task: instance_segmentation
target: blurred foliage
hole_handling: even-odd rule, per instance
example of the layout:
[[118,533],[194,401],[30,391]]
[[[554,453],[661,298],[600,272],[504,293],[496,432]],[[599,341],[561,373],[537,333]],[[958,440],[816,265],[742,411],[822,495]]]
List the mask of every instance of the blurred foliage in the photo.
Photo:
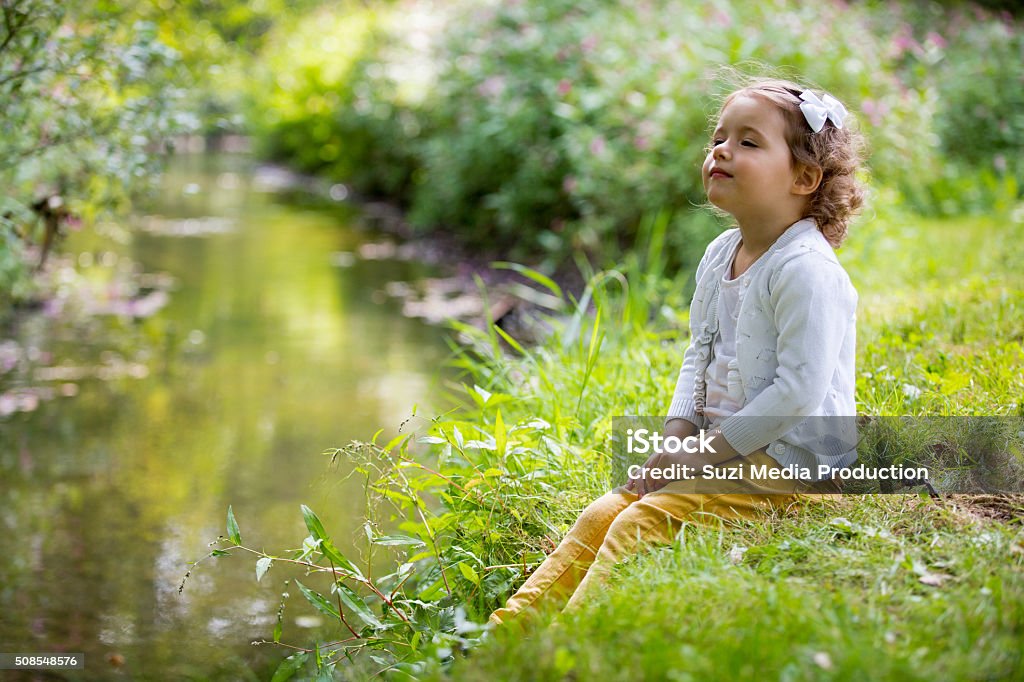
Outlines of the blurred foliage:
[[[1019,201],[1024,172],[1021,156],[1024,134],[1024,39],[1021,21],[1006,11],[995,13],[975,4],[963,2],[934,3],[921,1],[895,4],[881,1],[872,3],[873,31],[886,31],[891,35],[888,48],[898,77],[909,87],[930,92],[935,104],[933,127],[942,161],[928,175],[907,175],[899,184],[912,208],[927,215],[1002,212]],[[868,113],[880,120],[891,113],[884,108],[872,108]]]
[[256,56],[264,49],[267,37],[275,26],[294,16],[304,14],[320,4],[322,0],[249,0],[242,2],[227,0],[134,0],[120,4],[131,8],[131,13],[158,26],[159,39],[179,53],[189,86],[186,96],[185,108],[196,115],[202,132],[208,136],[243,131],[245,123],[241,114],[243,97]]
[[1019,200],[1020,142],[1024,137],[1020,100],[1021,57],[1021,32],[1018,20],[971,5],[907,4],[723,0],[701,3],[667,0],[621,4],[594,0],[584,2],[444,3],[410,0],[372,9],[322,8],[302,20],[280,25],[266,39],[260,78],[253,80],[249,110],[267,154],[353,185],[360,191],[399,199],[421,229],[452,228],[471,246],[508,250],[515,256],[545,252],[558,258],[576,250],[611,259],[631,241],[643,215],[663,209],[675,216],[666,245],[684,261],[695,258],[714,225],[692,209],[704,201],[698,170],[717,100],[734,86],[735,74],[787,75],[834,93],[853,107],[870,142],[869,168],[874,184],[899,188],[905,201],[920,212],[949,214],[1012,204]]
[[6,295],[25,296],[24,245],[28,223],[41,232],[29,241],[47,241],[44,213],[87,218],[99,209],[123,203],[129,186],[147,178],[152,153],[172,131],[197,127],[208,136],[250,130],[263,154],[352,186],[362,194],[396,199],[421,230],[450,229],[468,245],[519,258],[548,254],[547,267],[575,252],[609,265],[632,243],[642,219],[661,211],[670,217],[664,247],[678,263],[691,263],[718,225],[705,213],[698,169],[718,102],[741,74],[783,75],[829,90],[850,104],[870,142],[869,175],[876,188],[896,188],[899,200],[920,213],[940,215],[1010,209],[1020,201],[1024,131],[1021,22],[1009,12],[961,2],[823,2],[729,0],[610,3],[603,0],[491,2],[407,0],[326,5],[317,0],[247,0],[89,2],[72,6],[43,0],[5,2],[8,34],[22,14],[32,17],[0,51],[4,166],[7,182],[0,256],[0,286]]
[[[414,136],[417,131],[409,113],[398,108],[403,96],[392,74],[364,56],[368,54],[384,54],[387,49],[382,26],[397,19],[385,11],[359,9],[342,12],[322,8],[294,22],[284,22],[269,40],[267,55],[258,66],[251,90],[249,117],[264,152],[278,158],[284,158],[302,170],[322,173],[352,181],[365,191],[393,194],[401,193],[409,180],[409,169],[414,162],[407,144],[379,144],[383,140],[397,141]],[[380,97],[381,91],[390,93],[386,99]]]
[[5,188],[0,201],[0,314],[32,296],[31,270],[67,229],[94,222],[99,214],[126,208],[131,193],[147,187],[158,174],[160,154],[175,136],[199,129],[207,135],[242,131],[241,101],[248,73],[271,28],[285,17],[311,10],[320,0],[251,0],[242,3],[210,0],[132,0],[116,3],[103,0],[69,3],[46,0],[4,0],[0,30],[0,176]]
[[[916,93],[901,93],[895,78],[877,77],[885,72],[880,47],[869,33],[849,37],[811,29],[838,23],[835,6],[718,2],[689,8],[690,3],[667,1],[621,6],[609,3],[524,3],[487,10],[472,9],[451,27],[444,46],[436,109],[440,132],[426,143],[424,180],[412,206],[421,223],[475,224],[474,237],[482,241],[521,242],[523,227],[537,234],[540,245],[558,250],[585,248],[592,252],[629,243],[642,214],[657,207],[684,214],[704,201],[699,171],[717,99],[733,88],[731,74],[718,69],[721,64],[737,64],[740,71],[760,70],[750,62],[783,65],[851,101],[867,95],[886,99],[900,112],[899,125],[869,130],[883,152],[874,159],[876,173],[893,175],[895,164],[925,166],[930,161],[925,148],[908,149],[897,141],[925,123]],[[679,246],[707,235],[682,225],[670,232]]]
[[177,114],[175,104],[181,97],[177,53],[158,39],[156,27],[106,2],[65,3],[47,0],[6,0],[0,9],[0,184],[4,188],[0,203],[0,313],[29,294],[27,251],[40,263],[64,229],[95,218],[100,211],[124,205],[132,187],[146,180],[154,171],[154,159],[162,141],[188,125],[187,117]]

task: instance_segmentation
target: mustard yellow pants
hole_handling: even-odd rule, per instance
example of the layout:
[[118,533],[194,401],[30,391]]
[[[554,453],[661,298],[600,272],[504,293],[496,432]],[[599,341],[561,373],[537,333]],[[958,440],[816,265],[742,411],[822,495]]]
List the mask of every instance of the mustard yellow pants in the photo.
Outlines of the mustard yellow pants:
[[561,542],[504,606],[490,615],[489,622],[500,625],[514,621],[524,623],[541,611],[572,610],[592,600],[600,590],[616,563],[652,545],[672,543],[684,522],[717,523],[721,520],[754,519],[775,509],[784,508],[803,500],[820,502],[837,496],[823,494],[839,491],[831,481],[811,486],[798,484],[788,480],[752,480],[744,474],[748,465],[780,467],[773,458],[762,451],[718,465],[720,469],[740,469],[740,480],[715,481],[712,492],[706,492],[710,483],[693,480],[672,482],[639,500],[637,495],[620,487],[595,500],[581,514]]

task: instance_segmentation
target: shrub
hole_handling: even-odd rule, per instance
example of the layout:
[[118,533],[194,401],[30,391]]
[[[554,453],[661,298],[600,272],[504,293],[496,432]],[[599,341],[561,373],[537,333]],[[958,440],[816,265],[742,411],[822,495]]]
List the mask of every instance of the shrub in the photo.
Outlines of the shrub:
[[132,190],[145,185],[157,167],[156,151],[171,134],[188,126],[188,120],[175,109],[181,95],[177,54],[157,38],[155,25],[146,22],[124,23],[121,11],[105,4],[73,6],[65,3],[43,1],[26,3],[3,3],[0,35],[0,187],[0,312],[30,294],[24,257],[27,247],[45,252],[68,222],[92,219],[100,212],[125,206]]
[[[1019,81],[1021,39],[1018,24],[978,10],[972,15],[915,4],[895,10],[887,4],[801,3],[790,0],[722,0],[697,6],[678,0],[631,3],[585,2],[437,3],[409,0],[373,12],[322,10],[274,35],[265,54],[267,68],[252,96],[258,134],[272,154],[370,193],[390,195],[410,209],[410,219],[423,230],[450,227],[470,246],[499,249],[516,258],[545,252],[555,260],[577,250],[611,263],[633,238],[642,217],[664,209],[674,217],[664,245],[682,263],[695,256],[691,244],[701,242],[717,228],[691,211],[704,200],[698,169],[706,146],[708,123],[730,83],[720,67],[732,64],[739,72],[789,76],[827,90],[849,104],[870,142],[869,168],[874,183],[898,188],[919,211],[944,212],[1016,203],[1020,184],[1014,177],[1022,128],[1018,91],[1003,86]],[[981,143],[961,144],[965,129]],[[976,78],[982,63],[994,77]]]

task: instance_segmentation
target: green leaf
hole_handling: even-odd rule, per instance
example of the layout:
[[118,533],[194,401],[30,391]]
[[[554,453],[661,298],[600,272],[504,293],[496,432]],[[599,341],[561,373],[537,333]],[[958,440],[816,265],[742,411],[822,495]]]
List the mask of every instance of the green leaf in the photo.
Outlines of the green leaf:
[[507,433],[499,408],[496,412],[495,427],[495,437],[496,451],[499,456],[504,456],[506,451],[507,439]]
[[328,537],[320,520],[314,512],[310,508],[305,505],[301,505],[301,509],[307,528],[314,539],[319,540],[324,540]]
[[269,557],[261,557],[256,564],[256,578],[259,582],[272,565],[273,560]]
[[385,536],[378,536],[372,541],[376,544],[387,546],[401,546],[405,545],[422,546],[426,544],[421,540],[413,537],[403,535],[389,535]]
[[230,556],[230,552],[225,550],[215,549],[211,552],[211,557],[221,557]]
[[318,675],[315,682],[333,682],[334,678],[333,674],[335,667],[335,663],[324,663],[319,669]]
[[276,643],[280,642],[283,630],[283,619],[286,606],[286,600],[289,596],[289,592],[283,592],[281,596],[281,600],[277,611],[276,622],[273,633],[273,641]]
[[534,269],[528,267],[517,263],[501,261],[496,261],[491,264],[494,269],[509,269],[519,273],[546,288],[559,298],[563,297],[562,289],[550,278]]
[[322,540],[316,540],[311,536],[307,536],[303,541],[302,546],[302,550],[297,558],[300,560],[304,560],[310,556],[313,552],[317,551],[322,543]]
[[432,585],[420,591],[418,598],[424,601],[432,601],[438,599],[444,595],[444,582],[443,578],[438,578]]
[[276,670],[272,678],[271,682],[283,682],[292,678],[305,664],[308,658],[308,653],[304,652],[294,654],[283,660]]
[[336,588],[343,604],[356,614],[365,623],[375,629],[379,629],[384,626],[381,622],[367,606],[363,600],[350,588],[342,583],[338,581]]
[[478,574],[471,566],[464,562],[458,564],[458,568],[464,577],[478,586],[480,583],[480,579]]
[[490,399],[492,395],[492,393],[475,384],[474,383],[473,389],[480,398],[482,402],[481,406],[485,406]]
[[229,540],[236,545],[240,545],[241,541],[239,529],[233,513],[232,506],[229,505],[227,516],[227,531]]
[[325,540],[321,543],[319,548],[322,554],[332,562],[336,568],[341,568],[362,578],[361,573],[352,562],[342,555],[338,549],[328,540]]
[[306,598],[317,610],[326,615],[335,619],[340,620],[340,615],[332,604],[322,595],[306,587],[296,579],[296,584]]
[[412,437],[412,434],[399,434],[387,443],[382,449],[386,451],[390,451]]
[[500,327],[495,324],[495,330],[514,350],[527,357],[530,354],[517,341]]

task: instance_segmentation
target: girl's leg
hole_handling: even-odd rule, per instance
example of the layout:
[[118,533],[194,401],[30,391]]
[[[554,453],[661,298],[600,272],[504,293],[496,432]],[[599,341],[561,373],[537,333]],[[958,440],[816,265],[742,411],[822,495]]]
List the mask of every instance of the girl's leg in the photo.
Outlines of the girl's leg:
[[[693,503],[693,495],[654,495],[650,494],[632,504],[615,518],[608,530],[589,569],[565,606],[566,611],[573,610],[590,601],[601,591],[612,569],[616,564],[647,547],[656,544],[668,544],[673,541],[689,511],[687,507]],[[662,498],[672,497],[673,505],[658,505]]]
[[[681,481],[670,483],[660,491],[647,495],[632,504],[614,519],[586,575],[566,605],[566,610],[572,610],[594,599],[601,590],[614,565],[652,545],[672,543],[684,522],[712,524],[725,520],[753,519],[811,496],[798,494],[787,481],[771,481],[767,485],[744,478],[727,484],[727,490],[715,493],[697,491],[702,489],[699,483]],[[776,461],[763,452],[756,452],[743,459],[723,465],[727,467],[748,464],[779,466]]]
[[584,578],[614,520],[637,499],[636,495],[626,492],[609,492],[591,503],[581,514],[559,545],[531,575],[518,591],[508,600],[504,608],[497,609],[489,618],[489,622],[497,624],[505,623],[515,618],[522,620],[521,615],[543,609],[559,610]]

